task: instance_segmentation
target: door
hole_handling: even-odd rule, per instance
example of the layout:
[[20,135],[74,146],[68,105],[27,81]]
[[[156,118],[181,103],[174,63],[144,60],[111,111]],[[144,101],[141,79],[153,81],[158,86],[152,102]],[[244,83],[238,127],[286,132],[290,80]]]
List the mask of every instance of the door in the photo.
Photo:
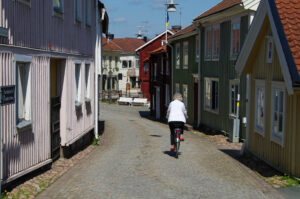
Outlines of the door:
[[156,119],[160,119],[160,88],[157,87],[156,90]]
[[198,83],[194,83],[194,126],[198,127],[197,126],[198,120]]
[[59,69],[60,62],[59,60],[51,59],[50,62],[50,98],[51,106],[50,104],[51,112],[51,120],[50,124],[51,124],[50,128],[51,136],[51,158],[54,160],[59,158],[60,152],[60,145],[61,141],[60,134],[60,117],[61,99],[61,95],[59,90],[60,86],[59,81],[60,78],[59,73],[60,67]]

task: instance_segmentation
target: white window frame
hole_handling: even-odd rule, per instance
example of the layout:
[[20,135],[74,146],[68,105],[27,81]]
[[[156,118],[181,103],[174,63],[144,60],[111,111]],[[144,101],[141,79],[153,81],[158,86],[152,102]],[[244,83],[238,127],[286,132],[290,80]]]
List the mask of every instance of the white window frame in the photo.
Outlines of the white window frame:
[[[271,117],[270,136],[270,140],[278,144],[283,147],[284,147],[285,129],[285,125],[286,107],[286,90],[284,82],[272,82],[271,108]],[[283,92],[283,108],[282,117],[283,119],[282,124],[282,128],[283,132],[282,133],[278,133],[273,131],[274,121],[274,111],[275,113],[274,106],[275,104],[273,96],[274,96],[274,93],[276,90],[280,92]]]
[[85,65],[85,101],[88,102],[91,100],[91,66],[90,62],[86,62]]
[[180,50],[181,46],[180,43],[176,43],[175,48],[175,65],[176,69],[180,69],[181,59],[181,55]]
[[[74,78],[75,92],[74,99],[75,97],[74,103],[75,101],[75,107],[80,107],[82,105],[81,98],[81,88],[82,72],[82,63],[79,61],[75,61],[74,68]],[[76,72],[78,65],[79,67],[79,73],[78,80],[78,84],[77,86]]]
[[75,23],[81,23],[82,21],[82,0],[74,0],[74,8],[75,12],[74,13]]
[[[220,100],[220,89],[219,78],[204,77],[204,110],[217,114],[219,114]],[[218,88],[216,92],[217,92],[217,99],[213,99],[212,99],[213,95],[212,96],[213,87],[212,89],[213,83],[213,81],[218,83]],[[213,100],[215,100],[217,104],[217,109],[213,109],[212,106],[212,104]],[[209,97],[210,99],[207,98],[207,89],[209,89]],[[207,88],[207,81],[209,84],[209,88]],[[208,106],[206,105],[209,104]],[[216,97],[216,94],[215,95]]]
[[[26,128],[31,127],[32,123],[32,57],[28,56],[21,55],[15,54],[14,57],[15,72],[16,78],[15,77],[16,93],[16,107],[15,111],[16,123],[16,128],[19,132],[20,131]],[[27,64],[29,68],[28,77],[28,82],[26,92],[26,96],[24,100],[23,98],[24,104],[23,106],[24,108],[23,112],[26,110],[27,114],[23,113],[24,114],[24,120],[19,120],[19,111],[20,111],[18,107],[19,105],[19,90],[21,86],[19,80],[19,68],[18,64]]]
[[[205,56],[204,54],[205,61],[210,61],[212,57],[212,46],[213,48],[212,40],[213,36],[212,32],[213,34],[212,28],[211,26],[207,26],[206,28],[205,26],[205,47],[204,52]],[[211,38],[210,39],[211,49],[209,49],[208,42],[209,40],[208,35],[209,31],[210,33]]]
[[188,85],[187,84],[183,84],[182,87],[182,89],[183,93],[182,91],[183,102],[185,105],[185,107],[188,107]]
[[177,83],[175,85],[175,93],[180,93],[180,85],[181,84]]
[[92,9],[92,1],[90,0],[85,0],[85,22],[86,26],[91,26],[91,22],[92,16],[91,17],[92,11],[91,13]]
[[188,69],[189,61],[189,41],[184,41],[183,44],[183,69]]
[[[267,37],[267,46],[266,50],[267,48],[266,57],[266,62],[268,63],[272,63],[274,55],[274,42],[272,37]],[[270,45],[271,43],[271,47],[270,49]]]
[[[220,24],[214,24],[212,27],[212,50],[211,54],[213,62],[214,61],[218,61],[220,56],[220,32],[221,34],[220,29]],[[214,31],[218,30],[219,34],[216,40],[218,41],[216,42],[215,42],[214,37],[215,39],[215,34],[216,32]],[[219,51],[215,52],[216,49],[214,48],[215,44],[216,43],[218,43],[218,50]]]
[[[62,17],[64,13],[64,0],[53,0],[53,15],[55,16]],[[54,4],[54,1],[59,1],[61,5],[60,7],[56,7]]]
[[[241,19],[240,17],[238,18],[232,19],[231,22],[231,32],[230,49],[230,56],[231,60],[235,60],[237,57],[241,49],[241,25],[240,21],[241,23]],[[234,25],[238,25],[237,24],[239,25],[239,42],[237,48],[238,48],[238,52],[234,53],[233,50],[234,49],[233,46],[233,38],[234,40],[233,29]]]
[[[266,123],[265,125],[266,119],[266,82],[263,80],[255,80],[255,109],[254,126],[255,132],[263,136],[265,136],[265,129]],[[260,89],[260,88],[264,89],[264,94],[263,105],[264,105],[263,109],[263,113],[264,115],[262,123],[263,123],[263,126],[259,126],[257,123],[257,116],[258,98],[257,93],[258,95],[258,89]]]
[[[229,91],[229,115],[232,117],[236,117],[236,113],[237,107],[236,108],[237,98],[236,99],[232,99],[232,86],[238,86],[238,92],[236,96],[236,98],[240,91],[240,81],[238,80],[230,80]],[[232,112],[232,101],[234,101],[235,107],[235,113]]]

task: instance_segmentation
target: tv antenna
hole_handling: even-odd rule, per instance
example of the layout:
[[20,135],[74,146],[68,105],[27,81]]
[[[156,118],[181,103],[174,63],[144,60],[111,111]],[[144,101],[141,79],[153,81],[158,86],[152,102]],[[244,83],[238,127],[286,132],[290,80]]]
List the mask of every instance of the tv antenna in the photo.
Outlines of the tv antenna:
[[142,39],[143,37],[142,32],[142,28],[143,30],[144,26],[136,26],[138,29],[138,33],[135,35],[137,35],[137,39]]

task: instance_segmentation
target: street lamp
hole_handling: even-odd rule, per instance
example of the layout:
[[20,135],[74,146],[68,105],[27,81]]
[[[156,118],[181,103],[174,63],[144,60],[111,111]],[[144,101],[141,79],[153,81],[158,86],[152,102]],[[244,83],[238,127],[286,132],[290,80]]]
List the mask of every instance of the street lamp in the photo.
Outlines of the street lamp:
[[168,43],[167,36],[168,32],[167,34],[168,27],[167,22],[168,24],[168,12],[176,12],[176,6],[174,6],[179,4],[175,4],[174,1],[175,0],[170,0],[170,3],[168,3],[168,0],[166,0],[166,5],[165,3],[166,7],[166,33],[165,40],[166,44]]

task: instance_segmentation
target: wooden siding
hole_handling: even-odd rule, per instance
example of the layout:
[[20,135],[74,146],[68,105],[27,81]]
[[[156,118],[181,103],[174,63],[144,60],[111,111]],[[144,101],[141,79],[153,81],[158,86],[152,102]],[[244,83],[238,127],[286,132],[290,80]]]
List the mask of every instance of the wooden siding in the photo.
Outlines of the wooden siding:
[[[85,134],[90,130],[94,128],[94,74],[94,63],[90,61],[90,90],[90,94],[91,102],[86,104],[85,99],[85,60],[77,60],[74,58],[66,60],[66,66],[64,69],[63,73],[69,75],[65,75],[63,82],[62,88],[61,109],[61,146],[67,146],[71,144]],[[81,74],[80,87],[81,91],[80,102],[82,102],[82,107],[78,110],[75,109],[75,62],[81,62]]]
[[[265,23],[258,37],[255,49],[259,49],[253,54],[251,54],[252,58],[250,58],[252,67],[247,69],[251,74],[251,94],[250,101],[251,99],[249,125],[249,150],[270,164],[284,172],[300,177],[300,162],[299,158],[300,146],[300,137],[299,135],[300,127],[299,123],[300,119],[300,95],[293,94],[290,97],[286,91],[286,105],[284,145],[282,146],[270,140],[271,122],[271,97],[272,81],[279,81],[284,82],[284,80],[281,71],[280,63],[276,49],[274,47],[274,56],[273,61],[270,65],[266,63],[267,42],[266,35],[270,35],[271,31],[268,20],[265,20]],[[266,88],[265,130],[265,135],[263,136],[255,132],[254,126],[255,118],[255,80],[258,79],[265,80]]]
[[[200,107],[201,119],[200,123],[212,128],[230,133],[232,132],[232,124],[233,118],[229,115],[230,99],[229,97],[230,95],[229,91],[230,81],[236,79],[240,80],[240,95],[241,99],[240,106],[240,119],[246,116],[246,76],[244,75],[240,76],[236,73],[235,68],[235,64],[236,60],[231,60],[230,55],[231,21],[226,21],[220,24],[220,56],[218,61],[207,61],[204,59],[205,47],[205,29],[201,29],[201,73],[201,84],[200,82],[201,90],[201,103]],[[215,113],[204,110],[204,94],[205,88],[204,79],[205,77],[212,78],[219,78],[219,112]],[[241,45],[240,48],[241,49],[247,35],[249,25],[248,20],[248,16],[241,17],[240,36]],[[246,127],[241,123],[240,134],[240,138],[245,139],[246,137]]]
[[[198,64],[196,61],[196,35],[183,39],[177,40],[174,44],[173,57],[175,58],[176,57],[175,53],[175,47],[177,43],[180,43],[180,48],[181,46],[180,53],[181,58],[180,61],[181,61],[179,69],[177,69],[174,65],[173,70],[173,94],[175,94],[176,90],[175,86],[177,83],[180,84],[180,91],[183,96],[183,90],[182,85],[184,84],[188,86],[188,100],[186,110],[187,108],[188,117],[187,122],[191,124],[195,123],[194,122],[194,111],[199,111],[194,109],[194,81],[193,74],[198,74]],[[188,68],[186,69],[183,68],[183,43],[188,40]],[[174,62],[175,64],[175,59]]]
[[[17,133],[15,127],[16,123],[15,118],[15,104],[4,106],[1,107],[1,123],[3,163],[3,181],[15,175],[50,159],[50,115],[49,98],[50,100],[49,91],[49,58],[36,56],[32,58],[31,70],[32,76],[32,129],[29,131]],[[0,85],[15,85],[15,66],[13,60],[13,54],[2,52],[0,55]]]
[[[23,47],[47,50],[92,56],[94,54],[95,40],[95,17],[91,17],[91,26],[86,26],[84,17],[81,23],[75,23],[74,16],[74,0],[64,0],[64,14],[60,17],[54,16],[53,7],[52,9],[53,1],[51,0],[44,1],[38,0],[31,0],[31,7],[18,1],[6,0],[0,0],[0,27],[9,28],[9,39],[8,43],[11,45]],[[95,3],[92,3],[91,16],[95,16]],[[85,16],[85,4],[82,0],[82,17]],[[51,43],[51,48],[48,44]]]

